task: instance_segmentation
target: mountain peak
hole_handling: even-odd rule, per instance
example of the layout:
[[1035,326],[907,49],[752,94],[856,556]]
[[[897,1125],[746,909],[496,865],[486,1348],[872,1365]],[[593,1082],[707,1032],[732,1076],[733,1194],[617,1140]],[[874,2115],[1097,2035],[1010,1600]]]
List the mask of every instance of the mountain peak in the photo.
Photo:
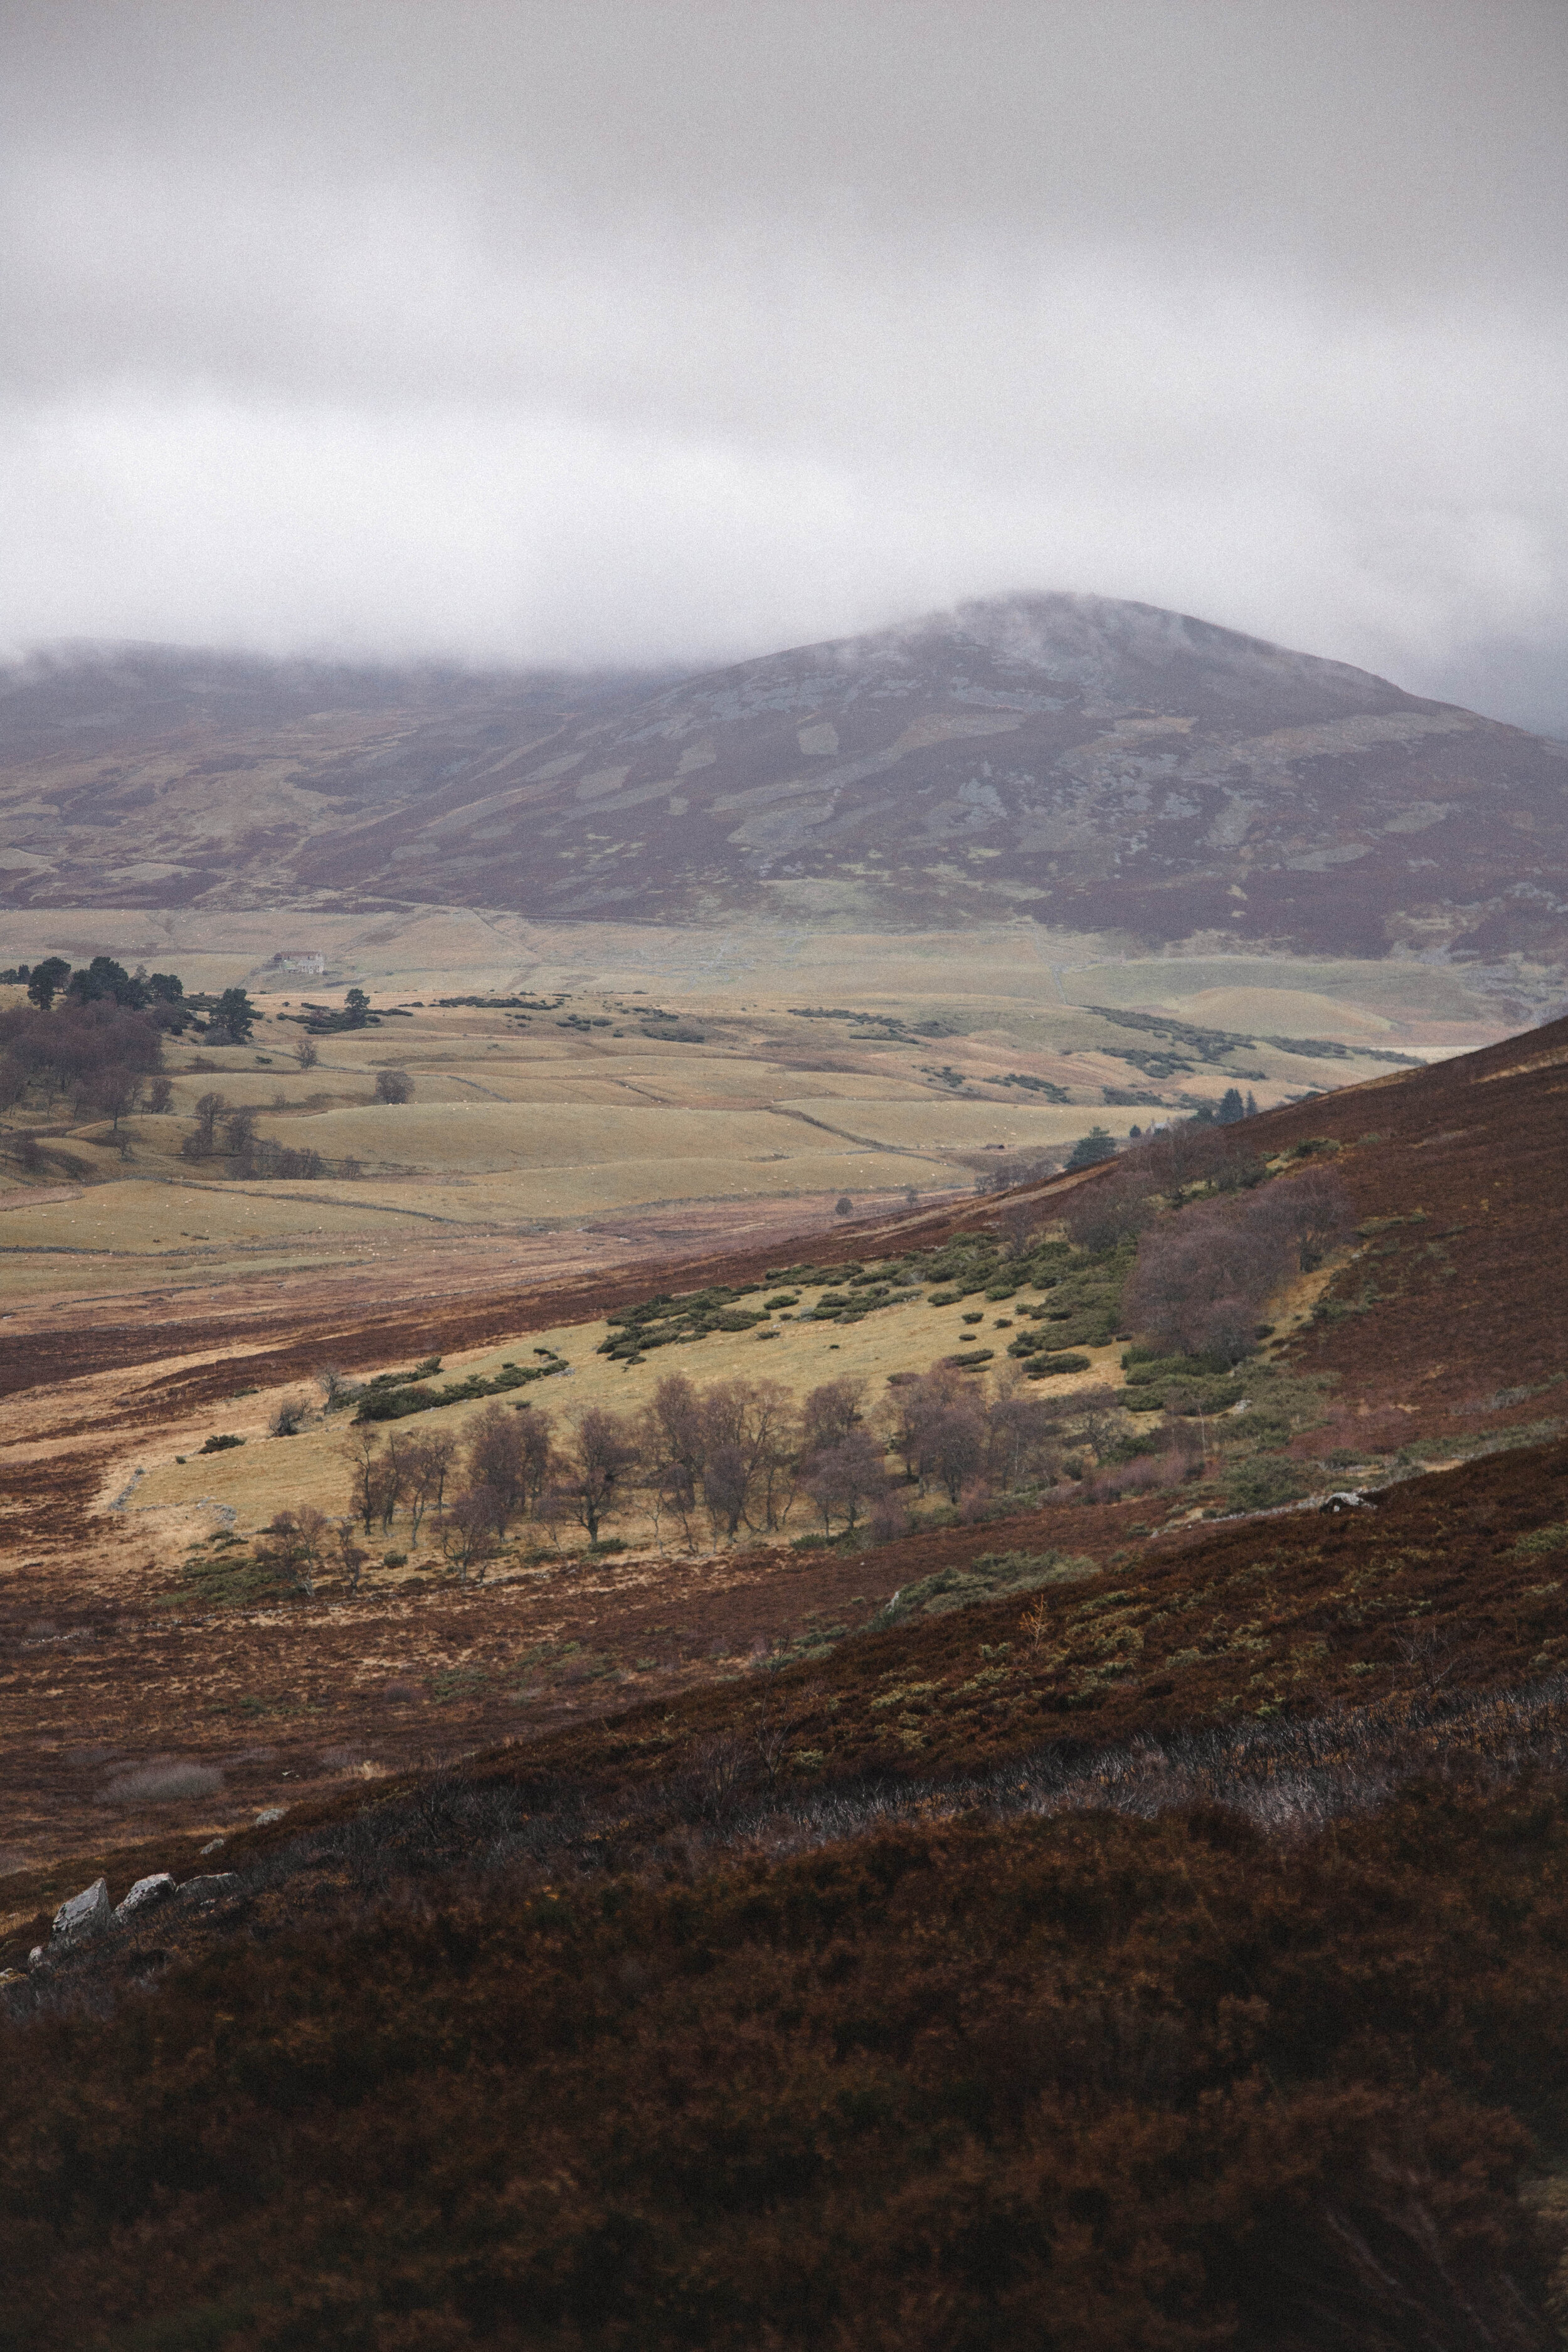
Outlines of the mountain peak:
[[1150,947],[1196,940],[1360,956],[1404,950],[1568,959],[1564,748],[1403,690],[1375,675],[1143,604],[1060,593],[981,600],[870,634],[784,651],[677,682],[353,671],[140,656],[103,666],[89,691],[68,665],[14,697],[0,784],[10,809],[5,876],[17,902],[37,904],[328,903],[342,908],[434,903],[506,908],[541,918],[704,920],[767,916],[937,930],[1017,919]]

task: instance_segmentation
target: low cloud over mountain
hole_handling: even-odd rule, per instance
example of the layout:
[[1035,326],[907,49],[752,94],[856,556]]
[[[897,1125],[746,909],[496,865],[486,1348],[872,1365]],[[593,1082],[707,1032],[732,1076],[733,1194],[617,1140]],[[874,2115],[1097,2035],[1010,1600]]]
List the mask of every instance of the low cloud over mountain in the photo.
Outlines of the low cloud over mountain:
[[1386,680],[1145,605],[1059,595],[974,604],[904,628],[783,653],[684,681],[356,672],[152,653],[37,665],[14,675],[0,704],[5,893],[15,904],[487,905],[547,917],[607,919],[835,917],[871,927],[950,926],[1016,917],[1159,945],[1206,932],[1304,951],[1378,954],[1396,946],[1561,959],[1567,950],[1564,804],[1568,749],[1404,690]]

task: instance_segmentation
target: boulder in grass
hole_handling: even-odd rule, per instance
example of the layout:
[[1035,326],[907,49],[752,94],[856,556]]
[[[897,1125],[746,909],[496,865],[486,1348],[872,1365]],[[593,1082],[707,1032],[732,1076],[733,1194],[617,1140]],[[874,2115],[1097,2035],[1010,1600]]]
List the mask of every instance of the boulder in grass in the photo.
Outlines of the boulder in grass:
[[100,1877],[87,1889],[64,1902],[56,1913],[52,1928],[52,1937],[65,1940],[101,1932],[109,1924],[112,1916],[106,1878]]
[[238,1873],[228,1872],[205,1874],[187,1880],[178,1890],[181,1898],[205,1903],[237,1891],[241,1884]]
[[135,1882],[114,1911],[114,1918],[121,1923],[173,1895],[177,1890],[177,1883],[170,1873],[164,1872],[143,1877]]

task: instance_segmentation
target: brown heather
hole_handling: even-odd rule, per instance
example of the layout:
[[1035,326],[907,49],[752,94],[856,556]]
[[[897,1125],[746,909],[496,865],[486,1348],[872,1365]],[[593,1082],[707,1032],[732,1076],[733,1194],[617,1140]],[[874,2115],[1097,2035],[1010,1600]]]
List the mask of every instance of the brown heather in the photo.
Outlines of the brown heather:
[[101,2021],[78,2015],[33,2027],[0,2102],[6,2294],[0,2341],[20,2352],[72,2342],[119,2347],[1545,2347],[1552,2249],[1520,2188],[1560,2147],[1568,2031],[1560,1984],[1568,1928],[1568,1809],[1558,1788],[1531,1785],[1486,1801],[1416,1790],[1379,1816],[1280,1851],[1226,1813],[896,1830],[781,1864],[755,1859],[687,1881],[459,1894],[345,1925],[264,1924]]
[[[754,1623],[765,1588],[831,1599],[850,1632],[793,1644],[795,1658],[611,1715],[595,1702],[527,1740],[306,1803],[227,1842],[236,1887],[207,1908],[178,1904],[6,1987],[0,2114],[0,2347],[19,2352],[460,2352],[473,2345],[564,2352],[1542,2352],[1568,2339],[1568,1446],[1555,1427],[1567,1286],[1560,1194],[1567,1024],[1472,1057],[1247,1122],[1270,1157],[1328,1138],[1363,1236],[1280,1351],[1288,1372],[1331,1375],[1322,1425],[1289,1438],[1290,1457],[1321,1486],[1364,1444],[1409,1474],[1363,1512],[1301,1510],[1147,1533],[1140,1497],[902,1537],[857,1557],[755,1553]],[[26,1538],[54,1549],[90,1507],[98,1426],[84,1415],[45,1498],[11,1473]],[[408,1356],[388,1315],[373,1333],[283,1334],[257,1378],[299,1377],[325,1342],[345,1366]],[[100,1855],[116,1897],[142,1869],[212,1870],[190,1832]],[[529,1328],[513,1298],[422,1318],[419,1346],[460,1346],[459,1328]],[[965,1210],[963,1221],[1054,1213],[1049,1192]],[[62,1892],[58,1863],[10,1881],[19,1909]],[[987,1573],[1018,1580],[1011,1593],[931,1613]],[[14,1966],[48,1922],[12,1916],[0,1958]],[[222,1363],[179,1369],[164,1393],[227,1381]],[[542,1330],[560,1320],[562,1292],[526,1303]]]

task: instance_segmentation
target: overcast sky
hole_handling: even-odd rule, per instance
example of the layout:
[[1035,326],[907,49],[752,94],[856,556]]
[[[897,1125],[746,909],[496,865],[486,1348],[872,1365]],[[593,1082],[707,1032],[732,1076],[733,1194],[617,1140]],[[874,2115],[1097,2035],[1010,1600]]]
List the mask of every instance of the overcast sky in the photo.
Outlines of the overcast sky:
[[0,645],[112,636],[523,663],[707,662],[872,626],[969,595],[1058,587],[1146,599],[1385,671],[1409,685],[1568,734],[1568,7],[1560,0],[836,0],[722,5],[290,0],[20,0],[0,35]]

